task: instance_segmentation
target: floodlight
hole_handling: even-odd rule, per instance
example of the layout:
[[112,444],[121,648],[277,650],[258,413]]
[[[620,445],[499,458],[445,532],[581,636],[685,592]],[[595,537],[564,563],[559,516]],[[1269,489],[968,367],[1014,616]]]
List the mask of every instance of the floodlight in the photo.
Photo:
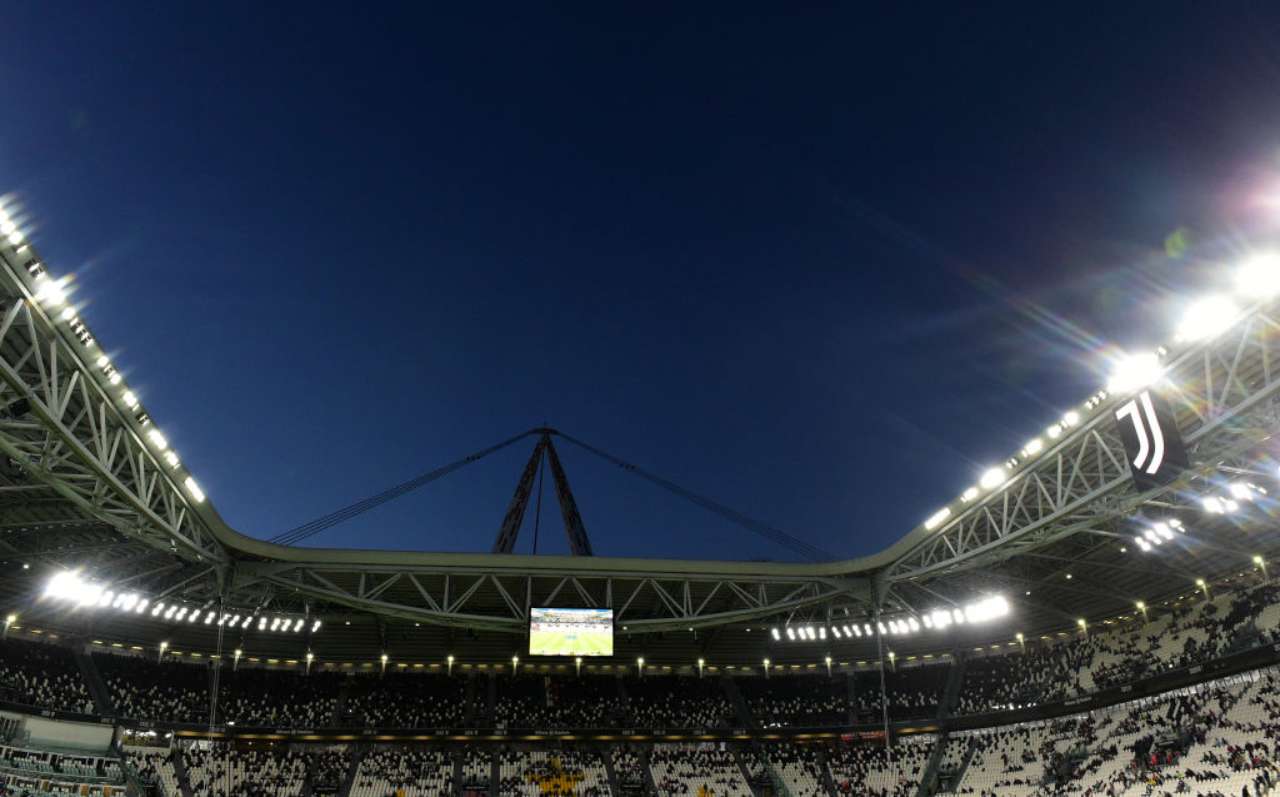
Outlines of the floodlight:
[[924,525],[927,530],[934,530],[951,516],[951,511],[949,507],[944,507],[933,514],[925,521]]
[[1280,254],[1271,252],[1254,255],[1241,264],[1235,275],[1235,286],[1237,294],[1250,298],[1268,298],[1280,292]]
[[184,484],[192,498],[198,503],[205,501],[205,495],[196,482],[192,477],[188,476],[184,481]]
[[1176,339],[1180,342],[1195,342],[1209,339],[1218,335],[1230,327],[1240,315],[1239,309],[1227,298],[1220,296],[1212,296],[1200,300],[1192,304],[1185,310],[1177,328]]
[[1201,499],[1204,510],[1212,514],[1224,514],[1226,511],[1226,506],[1223,500],[1215,496],[1207,496]]
[[46,276],[42,275],[37,278],[35,283],[37,288],[36,298],[42,302],[54,306],[59,306],[66,302],[66,295],[64,287],[61,281],[52,279]]
[[984,472],[981,477],[979,483],[982,488],[990,490],[998,487],[1005,482],[1007,475],[1004,467],[993,467]]
[[1153,352],[1143,352],[1124,356],[1116,361],[1107,384],[1107,389],[1112,392],[1123,393],[1132,393],[1159,380],[1163,372],[1158,356]]
[[975,487],[969,487],[961,494],[961,500],[967,502],[971,501],[978,497],[980,491]]

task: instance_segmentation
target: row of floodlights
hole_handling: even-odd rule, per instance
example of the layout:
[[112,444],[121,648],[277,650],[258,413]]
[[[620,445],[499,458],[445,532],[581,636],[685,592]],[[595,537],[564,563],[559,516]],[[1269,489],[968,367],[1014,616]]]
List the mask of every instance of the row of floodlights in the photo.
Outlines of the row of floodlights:
[[[95,609],[106,608],[174,623],[248,629],[256,625],[258,631],[298,633],[302,631],[308,620],[304,617],[280,615],[270,616],[251,611],[240,612],[218,611],[198,606],[191,606],[178,602],[153,601],[135,592],[114,591],[107,586],[82,578],[77,571],[63,571],[50,578],[43,593],[45,599],[63,601],[77,608]],[[311,632],[317,632],[321,626],[320,619],[312,619]]]
[[[33,282],[36,301],[47,309],[52,317],[66,323],[77,340],[88,350],[96,349],[96,342],[73,306],[67,303],[69,278],[55,279],[49,275],[44,264],[33,258],[25,262],[25,267]],[[146,431],[146,438],[156,450],[159,457],[172,469],[177,470],[181,465],[179,457],[169,446],[167,440],[161,432],[152,426],[149,416],[141,407],[136,394],[122,385],[123,377],[107,355],[99,351],[94,363],[109,383],[120,390],[119,399]],[[20,255],[28,249],[23,235],[5,208],[0,205],[0,232]],[[183,480],[183,485],[190,497],[198,503],[205,501],[205,494],[191,475],[187,475]]]
[[905,636],[919,632],[922,628],[928,630],[944,630],[953,625],[980,624],[1007,616],[1010,611],[1009,602],[1002,596],[997,595],[976,602],[962,608],[939,609],[923,614],[919,618],[912,616],[878,621],[874,624],[864,622],[824,625],[788,625],[781,629],[775,627],[771,628],[771,637],[776,641],[781,641],[784,635],[787,641],[826,641],[829,635],[835,639],[852,639],[875,636],[877,631],[880,635]]
[[[1175,328],[1175,343],[1190,344],[1212,339],[1233,326],[1244,313],[1241,307],[1230,295],[1208,296],[1185,306]],[[1155,383],[1163,377],[1165,369],[1163,362],[1169,351],[1161,347],[1152,352],[1134,353],[1116,358],[1105,388],[1084,401],[1082,409],[1091,413],[1113,394],[1128,394]],[[1237,298],[1251,302],[1268,299],[1280,294],[1280,253],[1269,252],[1251,256],[1237,268],[1234,279],[1234,293]],[[966,489],[959,498],[962,504],[970,503],[986,492],[998,490],[1006,483],[1021,462],[1042,452],[1047,445],[1043,437],[1037,437],[1025,444],[1018,457],[1011,457],[1004,465],[991,468],[983,472],[977,485]],[[1046,430],[1045,437],[1052,441],[1083,420],[1080,412],[1072,409]],[[941,508],[925,520],[924,527],[930,531],[938,529],[953,516],[952,506]]]

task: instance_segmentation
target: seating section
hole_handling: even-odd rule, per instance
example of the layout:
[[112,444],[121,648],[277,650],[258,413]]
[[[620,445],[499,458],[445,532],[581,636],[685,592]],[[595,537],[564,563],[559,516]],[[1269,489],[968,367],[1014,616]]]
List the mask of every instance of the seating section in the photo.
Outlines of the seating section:
[[751,797],[752,792],[731,752],[709,743],[705,744],[657,744],[650,752],[650,765],[654,782],[660,795],[674,795],[687,794],[696,797]]
[[307,758],[303,753],[292,752],[234,749],[229,745],[214,742],[208,750],[186,749],[183,754],[185,768],[193,793],[202,797],[297,797],[302,794],[306,782],[307,770]]
[[464,753],[463,764],[463,788],[477,787],[487,791],[491,782],[491,751],[487,749],[468,748]]
[[351,724],[384,728],[435,728],[460,726],[465,718],[466,681],[462,678],[422,673],[388,673],[384,675],[358,675],[347,678],[348,695],[344,711]]
[[334,726],[341,675],[326,673],[299,674],[292,672],[241,667],[238,671],[223,671],[220,683],[220,703],[223,707],[221,713],[226,720],[242,726],[272,726],[296,728],[318,728]]
[[108,689],[116,715],[136,719],[164,718],[174,722],[198,724],[209,721],[211,677],[209,669],[202,665],[171,662],[162,664],[151,658],[94,653],[93,661]]
[[639,753],[633,748],[621,745],[612,748],[610,752],[615,778],[620,789],[625,792],[634,791],[644,791],[647,781],[645,768]]
[[384,797],[395,794],[404,797],[422,797],[453,794],[453,760],[446,751],[387,747],[368,752],[360,762],[350,793],[350,797]]
[[125,746],[124,751],[127,759],[133,767],[140,781],[145,784],[153,784],[157,786],[162,797],[182,797],[178,778],[173,761],[173,750],[147,747]]
[[964,685],[955,710],[961,714],[985,713],[1064,700],[1101,689],[1123,685],[1172,669],[1201,663],[1237,650],[1280,641],[1280,585],[1265,584],[1214,596],[1211,600],[1192,600],[1167,611],[1148,610],[1149,621],[1139,615],[1115,630],[1051,642],[1010,653],[970,661],[966,667]]
[[822,774],[822,767],[817,752],[813,747],[785,744],[773,744],[766,747],[765,754],[774,771],[784,783],[791,797],[827,797]]
[[70,783],[123,784],[125,779],[118,759],[99,756],[74,754],[6,745],[0,745],[0,770],[53,779]]
[[936,740],[932,735],[905,737],[900,743],[887,750],[883,743],[862,743],[850,746],[839,746],[829,751],[828,758],[831,774],[836,790],[843,794],[857,794],[872,793],[894,797],[914,797]]
[[717,679],[678,676],[649,676],[631,680],[625,685],[628,693],[627,718],[630,725],[639,728],[659,729],[670,728],[727,728],[735,724],[735,713]]
[[95,707],[71,651],[56,645],[26,641],[10,636],[0,642],[0,700],[47,709],[85,714],[95,714]]
[[610,793],[607,774],[603,760],[597,752],[586,750],[507,750],[500,753],[498,793],[499,797],[540,797],[546,795],[589,797],[609,797]]
[[1190,790],[1203,795],[1259,795],[1268,793],[1276,779],[1275,761],[1280,755],[1280,674],[1272,670],[1135,703],[1123,704],[1069,719],[978,731],[952,737],[948,750],[974,745],[974,756],[954,792],[1009,795],[1019,797],[1045,793],[1047,789],[1124,797]]
[[624,713],[615,678],[595,677],[582,677],[546,679],[540,676],[527,675],[499,680],[494,720],[499,727],[515,728],[554,729],[617,727]]
[[844,678],[828,678],[817,676],[797,676],[793,677],[776,677],[768,679],[742,678],[735,681],[755,720],[764,728],[847,725],[850,717],[849,689]]

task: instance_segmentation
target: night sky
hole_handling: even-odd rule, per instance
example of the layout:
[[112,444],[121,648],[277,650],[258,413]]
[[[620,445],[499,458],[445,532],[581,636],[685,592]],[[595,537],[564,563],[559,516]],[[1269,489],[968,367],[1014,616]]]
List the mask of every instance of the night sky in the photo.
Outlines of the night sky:
[[[1280,193],[1280,17],[1275,5],[1129,4],[1129,9],[1025,4],[980,12],[954,5],[874,12],[866,5],[606,4],[301,5],[287,11],[250,5],[17,3],[4,9],[0,53],[0,190],[20,203],[35,242],[56,274],[72,272],[83,315],[225,518],[241,531],[265,538],[543,422],[778,526],[839,557],[871,553],[897,539],[1102,383],[1108,349],[1166,342],[1179,303],[1226,280],[1225,261],[1276,233],[1280,212],[1260,200]],[[794,560],[795,555],[561,443],[561,453],[598,555]],[[314,545],[488,551],[532,440],[308,541]],[[539,552],[568,550],[549,491]],[[1164,243],[1180,227],[1192,245],[1183,252]]]

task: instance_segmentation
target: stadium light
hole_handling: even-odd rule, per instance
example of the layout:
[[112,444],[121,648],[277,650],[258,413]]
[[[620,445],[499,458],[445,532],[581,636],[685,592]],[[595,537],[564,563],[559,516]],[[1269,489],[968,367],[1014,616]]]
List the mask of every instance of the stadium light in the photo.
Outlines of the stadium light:
[[305,658],[306,662],[306,673],[309,674],[310,669],[314,659],[314,654],[309,650],[306,654]]
[[234,651],[233,666],[233,671],[238,669],[238,663],[243,654],[243,650],[237,647]]
[[769,677],[771,666],[771,662],[769,658],[764,658],[762,662],[766,679]]
[[1202,578],[1197,578],[1195,583],[1198,588],[1204,593],[1206,599],[1210,599],[1210,594],[1207,582]]
[[1280,254],[1272,252],[1265,252],[1250,257],[1241,264],[1235,273],[1235,290],[1238,295],[1251,299],[1264,299],[1273,297],[1280,292]]
[[0,639],[6,638],[11,626],[15,624],[18,618],[16,613],[11,613],[6,616],[4,623],[3,631],[0,635]]
[[773,627],[771,630],[771,635],[774,641],[780,641],[780,635],[779,631],[777,627]]
[[575,663],[576,673],[579,677],[581,675],[582,657],[580,656],[575,656]]
[[636,660],[637,669],[639,677],[643,677],[644,667],[645,661],[643,657],[638,657]]
[[948,519],[951,515],[951,511],[949,507],[944,507],[936,512],[924,521],[924,525],[926,529],[931,531],[935,529]]
[[979,494],[979,491],[977,487],[968,487],[961,495],[961,500],[967,503],[977,498]]
[[1043,450],[1044,445],[1042,440],[1039,438],[1033,438],[1024,446],[1021,453],[1025,457],[1033,456]]
[[518,655],[513,655],[511,660],[512,666],[512,672],[513,676],[517,673],[519,665],[519,659]]
[[197,503],[202,503],[205,499],[205,495],[196,482],[190,475],[184,479],[184,485],[191,496]]
[[705,664],[705,660],[702,656],[697,659],[697,663],[699,674],[699,678],[703,677],[703,672]]
[[1087,634],[1087,621],[1083,618],[1077,618],[1077,625],[1082,633]]
[[1024,653],[1025,653],[1025,637],[1022,632],[1018,632],[1015,636],[1017,642]]
[[1150,385],[1162,378],[1163,370],[1158,355],[1152,351],[1127,355],[1118,359],[1113,366],[1107,385],[1107,390],[1112,393],[1128,394]]
[[1144,618],[1144,622],[1148,620],[1147,606],[1144,601],[1138,600],[1135,605],[1137,609],[1141,612]]
[[829,655],[825,655],[824,659],[829,678],[832,674],[832,657]]
[[455,659],[454,655],[450,654],[446,658],[448,675],[451,675],[453,664],[454,666]]
[[42,274],[35,279],[36,299],[45,304],[55,307],[63,305],[67,299],[65,287],[67,279],[56,280]]
[[384,651],[380,656],[381,670],[385,673],[386,668],[389,658],[387,654]]
[[1227,298],[1222,296],[1212,296],[1196,301],[1186,308],[1178,325],[1174,339],[1182,343],[1192,343],[1210,339],[1220,334],[1230,327],[1240,316],[1240,309]]
[[165,654],[170,644],[166,641],[162,641],[159,646],[158,653],[158,660],[162,661]]
[[990,468],[983,473],[979,481],[979,485],[984,489],[991,490],[1001,486],[1007,479],[1007,474],[1006,469],[1002,466]]

